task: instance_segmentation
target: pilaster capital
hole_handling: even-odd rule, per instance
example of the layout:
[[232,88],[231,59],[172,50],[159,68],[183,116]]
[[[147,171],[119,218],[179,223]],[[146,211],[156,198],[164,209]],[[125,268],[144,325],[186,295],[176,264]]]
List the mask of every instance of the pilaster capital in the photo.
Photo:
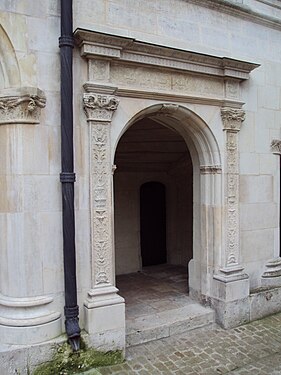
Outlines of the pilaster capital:
[[114,96],[95,93],[84,93],[83,98],[83,104],[85,113],[87,117],[87,121],[110,122],[112,118],[113,114],[117,108],[119,104],[119,100]]
[[242,123],[245,119],[245,111],[241,109],[227,107],[223,107],[221,110],[221,115],[223,123],[224,130],[233,131],[231,132],[236,132],[240,131]]
[[272,153],[281,155],[281,140],[274,139],[273,141],[272,139],[271,145],[271,149]]
[[44,93],[40,90],[36,88],[21,88],[17,89],[5,89],[0,92],[0,125],[17,124],[38,124],[40,121],[41,108],[45,107],[46,103],[46,99]]

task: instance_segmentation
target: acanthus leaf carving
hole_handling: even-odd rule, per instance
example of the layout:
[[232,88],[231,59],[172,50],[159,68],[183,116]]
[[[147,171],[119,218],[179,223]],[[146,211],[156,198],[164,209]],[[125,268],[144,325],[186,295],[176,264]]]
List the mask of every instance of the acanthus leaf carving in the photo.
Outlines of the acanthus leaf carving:
[[241,109],[227,107],[223,107],[221,110],[221,115],[223,123],[224,129],[225,130],[230,130],[238,132],[240,130],[242,123],[245,119],[245,111]]
[[0,125],[21,123],[28,124],[35,124],[39,123],[41,108],[44,108],[46,104],[46,99],[42,94],[42,96],[26,93],[17,96],[13,95],[0,97]]

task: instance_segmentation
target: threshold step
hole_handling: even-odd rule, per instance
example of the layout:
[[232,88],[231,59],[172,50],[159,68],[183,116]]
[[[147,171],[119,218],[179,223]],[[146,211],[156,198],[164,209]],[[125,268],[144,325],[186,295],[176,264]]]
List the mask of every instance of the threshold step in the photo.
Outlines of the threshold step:
[[128,347],[163,338],[198,328],[214,325],[215,321],[215,312],[210,308],[204,307],[197,303],[193,303],[183,307],[161,311],[154,314],[146,315],[126,320],[126,346]]

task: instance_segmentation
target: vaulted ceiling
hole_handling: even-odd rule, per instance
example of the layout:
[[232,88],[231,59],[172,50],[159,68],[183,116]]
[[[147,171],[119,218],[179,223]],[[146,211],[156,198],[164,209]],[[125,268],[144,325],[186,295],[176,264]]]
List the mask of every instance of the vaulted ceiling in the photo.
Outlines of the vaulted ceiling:
[[169,128],[149,118],[144,118],[131,126],[122,137],[117,148],[115,158],[115,163],[119,172],[146,171],[168,171],[176,167],[180,162],[191,164],[190,155],[185,142],[181,135],[176,131]]

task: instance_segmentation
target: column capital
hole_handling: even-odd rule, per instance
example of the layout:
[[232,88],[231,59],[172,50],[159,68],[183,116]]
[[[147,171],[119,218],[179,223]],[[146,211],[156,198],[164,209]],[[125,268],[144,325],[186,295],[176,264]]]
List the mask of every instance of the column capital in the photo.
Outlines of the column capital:
[[87,117],[87,121],[110,122],[112,118],[114,112],[117,108],[119,104],[119,100],[114,96],[95,93],[83,93],[83,104],[85,113]]
[[46,103],[46,98],[43,92],[36,88],[26,87],[22,87],[24,88],[6,89],[0,91],[0,125],[17,124],[37,124],[40,122],[40,118],[41,108],[45,107]]
[[273,141],[272,139],[271,146],[271,150],[273,154],[277,154],[281,155],[281,140],[275,139]]
[[223,107],[222,109],[221,107],[221,115],[223,123],[224,130],[233,131],[231,132],[236,132],[240,131],[240,130],[242,123],[245,119],[245,111],[241,109],[227,107]]

